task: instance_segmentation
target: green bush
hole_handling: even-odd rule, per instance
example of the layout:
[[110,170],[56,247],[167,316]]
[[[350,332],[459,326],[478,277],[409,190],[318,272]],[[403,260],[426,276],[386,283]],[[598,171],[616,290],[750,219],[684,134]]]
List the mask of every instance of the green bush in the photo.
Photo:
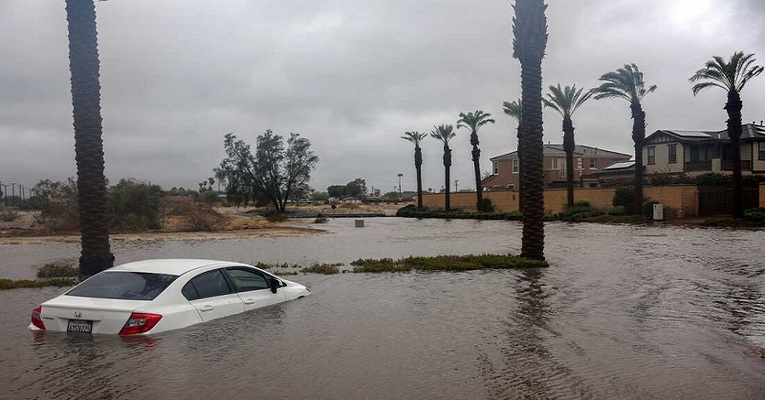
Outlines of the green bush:
[[121,179],[117,184],[109,188],[107,196],[107,202],[111,229],[116,232],[137,232],[161,228],[161,221],[160,208],[163,198],[162,189],[157,185],[152,185],[132,179]]
[[608,213],[608,215],[617,216],[621,216],[626,214],[624,206],[614,206]]
[[414,270],[421,271],[461,271],[481,269],[526,268],[546,267],[550,265],[545,261],[538,261],[510,255],[486,254],[482,255],[450,256],[420,257],[410,257],[397,260],[386,258],[377,260],[371,259],[360,259],[351,263],[354,267],[352,272],[369,272],[373,273],[382,272],[406,272]]
[[635,188],[630,186],[626,186],[616,189],[613,200],[612,201],[612,205],[616,207],[621,205],[624,209],[626,215],[632,215],[636,213],[635,206]]
[[729,176],[724,174],[712,172],[708,172],[695,177],[694,179],[695,183],[699,185],[716,186],[725,186],[730,184],[730,180]]
[[16,220],[19,216],[18,212],[2,205],[0,205],[0,221],[9,222]]
[[0,290],[5,290],[21,288],[38,288],[50,286],[62,287],[75,285],[78,282],[74,279],[68,278],[54,278],[51,279],[25,280],[27,279],[18,280],[0,279]]
[[314,273],[327,275],[338,274],[340,271],[338,267],[344,265],[341,263],[315,263],[310,266],[300,269],[300,272],[305,273]]
[[478,211],[483,212],[493,212],[494,208],[491,199],[487,198],[482,198],[482,200],[480,204],[479,203]]

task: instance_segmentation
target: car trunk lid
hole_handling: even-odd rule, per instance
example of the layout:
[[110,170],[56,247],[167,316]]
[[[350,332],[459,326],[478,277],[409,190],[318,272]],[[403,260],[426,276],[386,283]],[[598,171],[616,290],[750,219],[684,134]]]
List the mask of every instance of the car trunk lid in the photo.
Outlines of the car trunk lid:
[[149,301],[114,299],[91,298],[63,295],[42,304],[41,316],[47,330],[58,331],[70,331],[77,332],[118,334],[133,311],[145,304]]

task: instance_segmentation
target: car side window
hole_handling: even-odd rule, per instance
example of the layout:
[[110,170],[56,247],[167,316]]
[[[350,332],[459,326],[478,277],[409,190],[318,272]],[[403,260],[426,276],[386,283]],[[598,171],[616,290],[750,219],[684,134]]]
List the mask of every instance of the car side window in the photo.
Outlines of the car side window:
[[182,294],[189,300],[193,300],[224,295],[232,293],[232,290],[225,278],[221,270],[213,270],[201,274],[190,280],[182,289]]
[[234,284],[237,292],[243,292],[257,290],[270,289],[269,282],[263,274],[255,270],[244,268],[230,268],[226,269]]

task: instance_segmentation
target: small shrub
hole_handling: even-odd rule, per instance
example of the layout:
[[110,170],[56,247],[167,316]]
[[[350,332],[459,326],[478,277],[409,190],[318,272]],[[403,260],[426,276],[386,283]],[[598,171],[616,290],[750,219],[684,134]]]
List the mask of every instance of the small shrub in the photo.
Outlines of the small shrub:
[[603,215],[595,216],[587,218],[584,222],[601,223],[614,223],[637,224],[642,224],[646,222],[645,216],[641,215],[607,215]]
[[273,213],[267,213],[265,216],[266,220],[273,223],[278,223],[287,221],[288,218],[285,214],[276,212],[271,212]]
[[327,223],[329,220],[327,216],[321,213],[319,213],[316,218],[315,217],[314,223]]
[[310,266],[300,269],[300,272],[305,273],[314,273],[327,275],[338,274],[340,271],[338,267],[345,264],[339,263],[315,263]]
[[494,208],[491,199],[487,198],[482,198],[481,202],[478,206],[478,211],[481,212],[493,212]]
[[39,278],[49,278],[72,277],[79,277],[80,273],[79,268],[70,265],[66,265],[54,263],[49,263],[38,269],[36,276]]
[[709,172],[696,176],[694,179],[695,183],[699,185],[716,186],[725,186],[730,184],[730,179],[728,175],[713,172]]
[[583,200],[579,200],[574,202],[574,207],[584,207],[589,209],[590,208],[590,204],[589,201]]
[[754,208],[745,210],[743,214],[743,218],[747,220],[758,221],[765,221],[765,208],[761,207],[757,207],[759,208]]

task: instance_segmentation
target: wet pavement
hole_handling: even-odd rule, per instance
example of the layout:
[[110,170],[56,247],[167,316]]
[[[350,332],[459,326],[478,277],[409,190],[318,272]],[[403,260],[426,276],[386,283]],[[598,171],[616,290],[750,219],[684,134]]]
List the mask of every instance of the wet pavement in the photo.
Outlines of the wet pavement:
[[[546,224],[546,252],[551,268],[531,270],[380,274],[301,275],[288,278],[310,286],[313,296],[176,331],[135,339],[28,332],[27,328],[31,308],[63,290],[54,288],[0,291],[0,398],[153,398],[388,399],[634,398],[753,399],[765,397],[765,231],[712,230],[696,228],[550,223]],[[204,242],[114,243],[117,263],[149,258],[185,257],[308,264],[315,262],[349,262],[355,259],[421,255],[519,252],[521,224],[507,221],[456,221],[377,218],[365,220],[365,228],[353,228],[353,220],[334,220],[325,226],[331,234],[298,238],[220,240]],[[33,278],[35,268],[54,260],[77,260],[77,245],[0,245],[0,278]]]

